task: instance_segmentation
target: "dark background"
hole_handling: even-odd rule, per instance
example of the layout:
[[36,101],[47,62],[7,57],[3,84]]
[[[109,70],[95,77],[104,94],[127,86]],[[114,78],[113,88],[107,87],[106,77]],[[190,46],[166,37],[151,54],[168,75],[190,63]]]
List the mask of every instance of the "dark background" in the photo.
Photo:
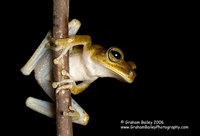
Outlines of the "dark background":
[[[193,113],[191,96],[193,89],[189,84],[191,80],[189,76],[191,71],[187,69],[192,61],[188,57],[191,52],[189,46],[191,42],[188,24],[190,19],[188,11],[190,6],[186,3],[164,2],[150,2],[120,1],[110,0],[109,2],[105,0],[98,1],[90,0],[70,0],[70,20],[76,18],[80,20],[82,24],[78,34],[91,35],[93,43],[97,43],[106,47],[117,46],[123,50],[125,56],[125,60],[131,60],[135,62],[137,66],[137,76],[135,80],[132,84],[124,83],[114,79],[106,78],[96,80],[87,90],[80,94],[73,97],[87,112],[90,116],[90,120],[88,126],[81,126],[73,123],[73,130],[74,136],[81,135],[114,135],[127,136],[137,134],[151,134],[155,135],[158,133],[178,135],[184,134],[189,135],[192,129],[192,115]],[[9,40],[14,48],[12,48],[15,67],[15,85],[10,84],[9,88],[12,99],[9,104],[8,108],[9,122],[5,125],[15,129],[12,131],[8,131],[9,135],[41,135],[56,136],[56,130],[55,120],[39,114],[29,109],[25,105],[25,101],[27,97],[32,96],[44,100],[51,101],[35,81],[33,73],[29,76],[25,76],[20,73],[21,68],[31,56],[46,34],[48,30],[52,28],[52,0],[37,0],[33,1],[18,1],[13,7],[14,11],[9,14],[8,19],[12,20],[11,25],[12,31],[8,34],[14,37]],[[120,120],[163,120],[166,125],[190,126],[189,130],[172,131],[162,130],[120,130]]]

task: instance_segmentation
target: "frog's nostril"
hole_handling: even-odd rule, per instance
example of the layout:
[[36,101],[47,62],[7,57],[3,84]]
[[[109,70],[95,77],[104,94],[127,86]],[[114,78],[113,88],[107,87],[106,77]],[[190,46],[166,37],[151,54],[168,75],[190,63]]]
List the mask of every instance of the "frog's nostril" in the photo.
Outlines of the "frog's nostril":
[[130,67],[132,70],[136,69],[136,67],[135,63],[131,61],[127,61],[127,63]]
[[129,77],[130,75],[131,77],[134,75],[134,71],[131,70],[129,73]]

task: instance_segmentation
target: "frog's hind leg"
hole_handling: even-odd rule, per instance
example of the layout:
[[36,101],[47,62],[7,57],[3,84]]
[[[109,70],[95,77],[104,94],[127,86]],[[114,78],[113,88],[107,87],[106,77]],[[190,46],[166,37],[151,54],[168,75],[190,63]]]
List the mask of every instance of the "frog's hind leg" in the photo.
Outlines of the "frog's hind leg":
[[51,32],[49,31],[42,42],[41,43],[34,53],[25,65],[21,68],[21,72],[25,75],[30,75],[30,74],[34,69],[36,67],[37,63],[40,59],[45,54],[47,50],[48,49],[44,47],[49,43],[48,37],[51,35]]
[[[49,40],[51,36],[51,32],[49,31],[41,43],[32,56],[25,65],[21,68],[21,72],[25,75],[30,75],[30,74],[34,69],[37,64],[38,60],[40,60],[40,59],[46,52],[48,48],[45,47],[48,45],[49,45]],[[68,27],[69,27],[68,31],[69,29],[69,36],[75,36],[78,31],[81,25],[80,21],[76,19],[72,19],[74,20],[70,21]]]
[[[51,32],[49,31],[44,39],[31,57],[25,65],[21,68],[21,72],[25,75],[30,75],[30,73],[34,70],[36,79],[39,84],[48,95],[49,96],[54,100],[55,96],[53,89],[51,85],[52,78],[51,76],[52,60],[51,51],[47,45],[49,45],[49,40],[51,37]],[[68,28],[69,26],[69,36],[71,36],[76,35],[81,25],[80,21],[76,20],[78,19],[74,19],[69,23]]]
[[45,54],[43,56],[38,62],[36,68],[35,66],[34,73],[35,79],[36,79],[38,83],[48,96],[53,100],[55,100],[54,88],[53,90],[52,85],[52,55],[51,50],[47,50]]
[[32,97],[28,97],[26,100],[26,106],[33,110],[46,116],[51,118],[55,118],[55,105],[49,102],[38,99]]
[[[51,118],[55,118],[55,105],[49,102],[41,100],[31,97],[29,97],[26,101],[26,106],[30,108],[35,111],[40,113]],[[89,115],[82,109],[78,103],[76,103],[76,102],[72,97],[71,101],[72,99],[72,106],[75,111],[79,113],[79,118],[77,119],[72,118],[74,119],[72,119],[73,123],[75,123],[83,125],[87,125],[87,124],[89,120]]]

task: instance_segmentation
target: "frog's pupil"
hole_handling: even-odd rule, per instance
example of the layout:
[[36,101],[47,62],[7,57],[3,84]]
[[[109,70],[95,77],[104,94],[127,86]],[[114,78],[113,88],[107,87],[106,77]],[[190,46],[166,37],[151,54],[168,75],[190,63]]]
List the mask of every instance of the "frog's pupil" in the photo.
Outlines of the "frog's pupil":
[[115,51],[111,51],[112,55],[117,59],[121,59],[121,54],[119,52]]

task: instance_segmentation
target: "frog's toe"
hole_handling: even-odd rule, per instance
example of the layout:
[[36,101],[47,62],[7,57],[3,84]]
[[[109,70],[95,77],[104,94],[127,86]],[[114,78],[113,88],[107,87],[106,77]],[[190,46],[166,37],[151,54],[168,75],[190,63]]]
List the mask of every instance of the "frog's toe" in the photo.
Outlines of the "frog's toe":
[[74,80],[72,79],[67,79],[57,82],[53,82],[52,85],[53,88],[57,88],[56,91],[56,93],[59,93],[61,89],[62,90],[66,90],[67,89],[74,90],[74,89],[76,86],[76,84]]
[[62,86],[57,88],[56,90],[56,94],[60,92],[62,90],[70,89],[71,91],[73,89],[73,85],[71,84],[66,84],[68,85],[64,85]]

